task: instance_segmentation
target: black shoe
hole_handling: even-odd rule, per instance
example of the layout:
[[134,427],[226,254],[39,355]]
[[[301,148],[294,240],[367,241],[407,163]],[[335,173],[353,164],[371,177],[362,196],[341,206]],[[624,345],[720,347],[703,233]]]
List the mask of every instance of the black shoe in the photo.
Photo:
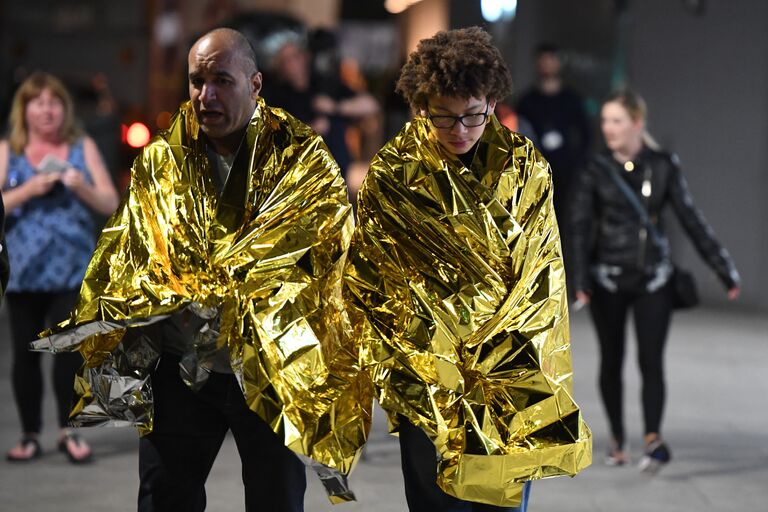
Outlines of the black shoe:
[[672,458],[671,452],[668,446],[660,440],[656,440],[647,445],[645,453],[641,458],[638,464],[640,471],[652,475],[656,474],[662,467],[670,462]]

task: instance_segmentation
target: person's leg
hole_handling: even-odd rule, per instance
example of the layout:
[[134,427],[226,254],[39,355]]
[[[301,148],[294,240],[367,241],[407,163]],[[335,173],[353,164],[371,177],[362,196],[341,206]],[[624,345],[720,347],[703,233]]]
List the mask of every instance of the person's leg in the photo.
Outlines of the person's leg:
[[[598,286],[595,290],[590,305],[590,311],[599,341],[600,355],[599,385],[601,396],[608,418],[615,445],[613,449],[619,452],[623,452],[625,438],[623,420],[623,379],[622,374],[625,349],[625,327],[627,315],[627,300],[623,293],[612,293]],[[624,462],[617,459],[617,463]]]
[[634,317],[638,343],[638,361],[642,379],[642,400],[645,423],[646,444],[659,436],[666,392],[664,376],[664,351],[673,308],[671,296],[666,288],[656,292],[639,297],[634,304]]
[[638,344],[638,357],[642,378],[642,397],[645,425],[645,452],[638,464],[641,471],[655,473],[672,458],[671,452],[665,442],[661,439],[660,428],[665,399],[665,387],[663,365],[664,349],[673,307],[672,297],[667,286],[660,291],[640,297],[634,305]]
[[[79,352],[62,352],[54,356],[53,363],[53,388],[56,399],[58,423],[60,430],[58,447],[60,451],[64,452],[72,463],[86,463],[92,461],[92,451],[89,445],[77,434],[68,429],[69,421],[69,414],[72,406],[74,383],[75,376],[83,361],[82,357]],[[46,317],[46,327],[51,327],[68,318],[79,297],[79,291],[73,290],[66,292],[51,294],[50,304]]]
[[285,512],[303,512],[306,483],[305,465],[300,460],[256,413],[248,408],[239,385],[233,375],[212,374],[210,379],[218,379],[226,382],[228,391],[223,407],[229,427],[233,434],[242,462],[242,477],[245,489],[245,511],[250,512],[269,510]]
[[424,432],[404,418],[400,416],[399,435],[402,467],[406,498],[410,512],[470,512],[472,504],[458,499],[444,492],[436,483],[437,475],[437,454],[434,444]]
[[[45,327],[45,312],[47,308],[46,294],[18,293],[8,293],[6,297],[13,349],[11,376],[13,393],[21,422],[24,439],[36,440],[42,426],[42,418],[41,414],[43,391],[43,381],[41,369],[41,353],[29,351],[29,345]],[[14,460],[23,460],[34,456],[39,449],[32,443],[21,443],[8,453],[8,458]]]
[[[56,398],[59,427],[64,430],[69,424],[69,413],[71,409],[75,376],[83,361],[82,357],[79,352],[63,352],[55,355],[53,362],[53,387]],[[56,294],[52,294],[49,308],[47,312],[46,327],[50,327],[59,323],[67,318],[76,304],[79,294],[78,290]]]
[[151,375],[154,400],[154,412],[153,431],[140,439],[139,452],[139,469],[140,483],[137,509],[141,512],[196,512],[206,510],[205,482],[227,431],[223,415],[214,405],[217,395],[222,401],[226,393],[210,381],[200,390],[201,396],[189,389],[179,376],[178,357],[163,353],[157,368]]

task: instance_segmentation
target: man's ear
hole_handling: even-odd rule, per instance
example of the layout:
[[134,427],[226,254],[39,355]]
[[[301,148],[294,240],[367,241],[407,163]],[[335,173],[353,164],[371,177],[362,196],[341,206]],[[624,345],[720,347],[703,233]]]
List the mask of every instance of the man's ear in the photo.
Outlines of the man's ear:
[[254,98],[258,96],[261,90],[262,86],[262,74],[259,72],[255,72],[251,78],[252,95]]

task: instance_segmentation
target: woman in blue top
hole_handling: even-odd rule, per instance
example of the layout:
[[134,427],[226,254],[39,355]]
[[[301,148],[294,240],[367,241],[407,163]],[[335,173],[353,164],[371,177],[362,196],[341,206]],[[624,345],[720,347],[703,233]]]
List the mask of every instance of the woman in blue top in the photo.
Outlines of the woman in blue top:
[[4,205],[0,196],[0,302],[1,302],[5,292],[9,276],[9,265],[7,253],[5,249],[4,229],[5,221]]
[[[9,461],[24,461],[34,459],[42,453],[37,437],[41,429],[42,378],[39,353],[30,352],[27,345],[43,330],[65,319],[75,303],[84,274],[95,244],[92,211],[107,215],[113,212],[118,205],[118,196],[94,141],[80,132],[75,125],[72,100],[62,83],[53,76],[38,71],[23,82],[14,98],[11,111],[9,141],[0,141],[0,183],[6,215],[6,240],[11,272],[6,291],[13,345],[12,385],[22,424],[22,440],[6,455]],[[61,433],[58,447],[75,463],[91,460],[91,450],[85,442],[67,429],[74,375],[82,360],[77,352],[55,357],[53,376]]]

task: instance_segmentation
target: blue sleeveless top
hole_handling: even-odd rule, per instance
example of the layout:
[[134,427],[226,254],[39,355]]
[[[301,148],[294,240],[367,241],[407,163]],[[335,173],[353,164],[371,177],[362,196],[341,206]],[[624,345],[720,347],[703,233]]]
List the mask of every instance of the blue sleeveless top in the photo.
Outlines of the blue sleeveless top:
[[[76,195],[58,182],[48,194],[34,198],[12,211],[6,212],[6,242],[11,270],[6,292],[58,292],[78,290],[95,247],[94,220],[89,209]],[[4,190],[17,187],[32,177],[36,172],[25,156],[10,151],[7,181],[3,186]],[[93,182],[86,166],[82,138],[69,147],[67,161],[85,176],[86,181]]]

